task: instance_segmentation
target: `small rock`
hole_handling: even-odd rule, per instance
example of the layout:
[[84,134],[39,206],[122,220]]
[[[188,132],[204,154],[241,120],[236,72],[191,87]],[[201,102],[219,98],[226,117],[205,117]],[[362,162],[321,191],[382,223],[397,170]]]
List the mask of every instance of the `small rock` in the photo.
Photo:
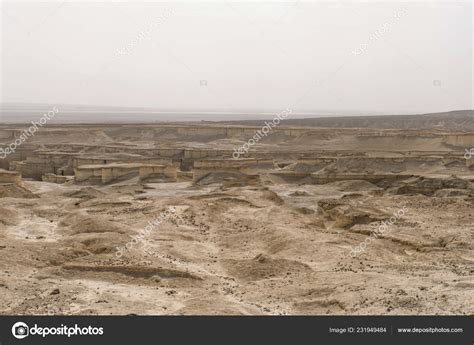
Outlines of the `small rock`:
[[262,263],[266,261],[266,257],[262,254],[258,254],[255,258],[259,263]]
[[51,295],[55,295],[60,293],[60,290],[57,288],[53,290],[50,294]]

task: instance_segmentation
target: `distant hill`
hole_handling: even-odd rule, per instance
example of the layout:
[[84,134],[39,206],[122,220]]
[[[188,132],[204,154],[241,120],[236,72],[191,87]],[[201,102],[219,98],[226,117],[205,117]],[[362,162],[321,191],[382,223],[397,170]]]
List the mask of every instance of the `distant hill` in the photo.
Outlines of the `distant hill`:
[[[460,110],[456,111],[438,113],[407,115],[361,116],[339,117],[303,118],[292,118],[292,114],[279,124],[281,126],[323,127],[326,128],[369,128],[392,129],[438,129],[449,130],[470,131],[474,130],[474,110]],[[219,124],[245,125],[252,126],[264,126],[264,120],[246,120],[244,121],[231,121],[219,122]]]
[[[278,112],[261,112],[249,110],[242,110],[238,112],[233,112],[222,110],[194,111],[186,110],[169,110],[148,108],[130,107],[90,106],[63,104],[54,105],[50,104],[8,103],[0,103],[0,124],[24,124],[39,120],[41,116],[55,106],[59,109],[59,113],[48,123],[49,125],[70,124],[96,124],[113,123],[117,124],[136,123],[169,123],[193,123],[198,124],[263,126],[265,121],[273,119]],[[474,110],[459,110],[449,112],[406,115],[380,115],[367,113],[360,115],[356,112],[328,112],[308,111],[291,114],[287,119],[280,123],[280,126],[308,127],[337,128],[369,128],[392,129],[434,129],[464,131],[474,131]]]

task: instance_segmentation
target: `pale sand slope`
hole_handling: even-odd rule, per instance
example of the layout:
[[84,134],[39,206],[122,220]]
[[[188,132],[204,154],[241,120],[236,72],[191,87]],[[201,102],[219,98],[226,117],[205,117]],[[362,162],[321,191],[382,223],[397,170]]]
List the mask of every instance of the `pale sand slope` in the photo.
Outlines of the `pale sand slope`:
[[[454,192],[444,189],[433,196],[400,194],[360,181],[321,185],[277,185],[224,188],[219,184],[197,187],[187,183],[157,183],[124,187],[104,186],[86,187],[35,182],[25,182],[25,186],[40,198],[0,197],[0,314],[325,314],[472,314],[474,310],[473,189]],[[115,248],[124,244],[169,206],[174,206],[186,222],[166,221],[155,227],[147,238],[150,248],[146,254],[138,244],[120,258],[115,256]],[[409,210],[380,237],[369,244],[364,252],[354,259],[348,254],[386,219],[404,206]]]

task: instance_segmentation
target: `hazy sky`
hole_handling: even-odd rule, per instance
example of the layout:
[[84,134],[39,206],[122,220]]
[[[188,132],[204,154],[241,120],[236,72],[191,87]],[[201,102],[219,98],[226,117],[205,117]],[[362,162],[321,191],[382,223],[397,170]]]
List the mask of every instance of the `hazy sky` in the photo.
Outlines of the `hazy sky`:
[[346,110],[393,113],[430,112],[473,108],[472,8],[471,3],[453,0],[448,2],[324,2],[320,1],[258,2],[111,2],[60,1],[54,2],[1,2],[1,101],[8,102],[129,106],[196,110],[213,109],[236,110],[249,109],[270,110],[291,107],[295,110]]

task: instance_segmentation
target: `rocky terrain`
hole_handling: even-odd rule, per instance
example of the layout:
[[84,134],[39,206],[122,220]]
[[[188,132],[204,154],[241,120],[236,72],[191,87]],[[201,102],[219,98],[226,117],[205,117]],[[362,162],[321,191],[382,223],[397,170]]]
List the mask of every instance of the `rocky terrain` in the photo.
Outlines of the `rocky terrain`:
[[[44,127],[0,161],[0,240],[0,314],[124,315],[195,314],[297,315],[302,314],[474,314],[474,160],[467,155],[474,146],[474,131],[453,124],[435,128],[381,128],[354,127],[351,122],[336,129],[283,123],[236,160],[233,150],[243,145],[261,128],[240,124],[165,124],[53,125]],[[25,125],[4,125],[0,127],[0,148],[6,149],[26,129]],[[463,123],[472,123],[472,115],[464,115]],[[387,117],[386,124],[399,121]]]

